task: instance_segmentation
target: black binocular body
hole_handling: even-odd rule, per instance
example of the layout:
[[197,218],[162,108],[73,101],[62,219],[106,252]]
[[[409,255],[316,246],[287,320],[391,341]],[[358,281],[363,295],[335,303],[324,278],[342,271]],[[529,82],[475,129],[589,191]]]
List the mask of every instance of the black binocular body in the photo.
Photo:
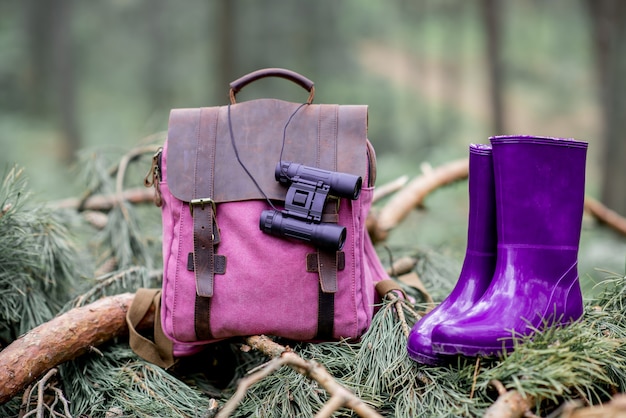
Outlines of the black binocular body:
[[302,182],[321,183],[328,186],[330,190],[330,194],[337,197],[344,197],[355,201],[359,197],[362,185],[362,179],[358,176],[346,173],[329,171],[290,162],[280,161],[275,168],[275,179],[282,184],[288,186],[295,182]]
[[275,179],[281,184],[289,187],[285,201],[284,211],[268,210],[261,212],[260,228],[263,232],[276,236],[293,238],[308,242],[317,247],[327,250],[336,251],[342,249],[346,239],[346,228],[335,224],[322,222],[323,212],[328,196],[342,197],[355,200],[359,197],[362,185],[362,178],[351,174],[330,171],[291,162],[281,161],[277,164],[275,171]]

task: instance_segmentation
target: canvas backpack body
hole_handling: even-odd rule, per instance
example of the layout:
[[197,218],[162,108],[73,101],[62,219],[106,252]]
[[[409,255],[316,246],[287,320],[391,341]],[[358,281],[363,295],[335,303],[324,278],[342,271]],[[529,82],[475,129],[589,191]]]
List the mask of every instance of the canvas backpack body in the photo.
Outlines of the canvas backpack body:
[[[231,337],[259,334],[274,335],[301,341],[358,339],[370,325],[375,303],[375,283],[387,277],[367,233],[365,223],[372,201],[376,171],[375,153],[367,137],[367,106],[312,104],[314,84],[299,74],[284,69],[265,69],[247,75],[231,84],[231,105],[224,106],[171,110],[167,140],[155,159],[158,187],[161,198],[163,233],[163,283],[160,315],[163,332],[173,343],[175,357],[192,354],[208,343]],[[311,94],[305,104],[272,99],[259,99],[237,103],[234,96],[244,86],[262,77],[281,77],[299,84]],[[359,198],[337,197],[323,183],[328,182],[324,173],[318,183],[303,175],[291,180],[299,186],[276,181],[281,161],[330,173],[359,177],[361,181]],[[341,248],[322,248],[288,233],[273,235],[267,230],[290,231],[292,227],[276,223],[281,219],[301,226],[305,236],[341,229],[345,233]],[[317,199],[318,220],[308,221],[291,215],[289,208],[309,205],[308,197]],[[320,189],[325,187],[322,196],[324,205],[320,206]]]

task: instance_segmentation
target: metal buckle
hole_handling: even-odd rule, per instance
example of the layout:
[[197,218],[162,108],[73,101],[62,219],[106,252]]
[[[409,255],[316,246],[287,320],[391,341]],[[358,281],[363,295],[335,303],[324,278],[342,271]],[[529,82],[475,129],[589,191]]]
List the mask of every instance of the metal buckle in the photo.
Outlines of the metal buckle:
[[193,218],[194,206],[200,206],[203,210],[205,205],[210,204],[214,215],[216,215],[216,204],[214,200],[210,198],[202,198],[198,199],[194,199],[189,202],[189,206],[191,215]]

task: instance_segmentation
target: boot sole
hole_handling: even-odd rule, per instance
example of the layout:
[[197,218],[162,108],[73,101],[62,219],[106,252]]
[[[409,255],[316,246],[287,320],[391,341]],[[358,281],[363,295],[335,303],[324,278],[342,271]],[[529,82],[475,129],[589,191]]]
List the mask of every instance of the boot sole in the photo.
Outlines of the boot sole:
[[500,355],[506,352],[510,352],[513,348],[500,345],[496,347],[474,346],[470,345],[448,344],[433,344],[433,350],[442,355],[449,356],[461,355],[469,357],[477,357],[475,356],[490,357]]
[[411,347],[407,347],[408,354],[411,359],[419,363],[432,366],[440,365],[445,362],[439,357],[437,356],[432,356],[428,355],[412,350]]

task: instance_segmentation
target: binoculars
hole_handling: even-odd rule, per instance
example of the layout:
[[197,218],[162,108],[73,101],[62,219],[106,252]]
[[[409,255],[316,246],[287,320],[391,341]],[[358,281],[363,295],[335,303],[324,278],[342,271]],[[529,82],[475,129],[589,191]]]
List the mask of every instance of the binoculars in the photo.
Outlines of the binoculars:
[[359,197],[362,185],[362,178],[352,174],[329,171],[290,162],[280,161],[275,168],[275,179],[281,184],[289,187],[286,197],[284,210],[266,210],[261,213],[260,222],[260,230],[273,236],[293,238],[307,242],[322,249],[333,251],[337,251],[342,249],[346,239],[346,228],[335,224],[322,222],[323,210],[329,195],[355,200]]

